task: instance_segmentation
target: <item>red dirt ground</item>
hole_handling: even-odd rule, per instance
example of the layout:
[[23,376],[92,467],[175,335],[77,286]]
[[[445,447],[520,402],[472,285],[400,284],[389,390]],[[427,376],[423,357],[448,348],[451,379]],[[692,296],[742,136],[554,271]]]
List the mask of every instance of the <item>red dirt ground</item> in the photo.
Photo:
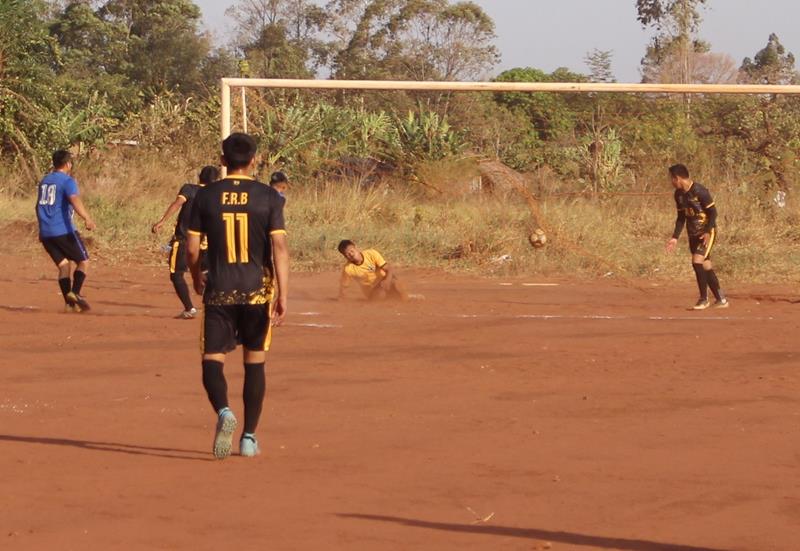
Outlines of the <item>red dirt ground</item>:
[[[8,257],[0,279],[0,341],[3,350],[0,398],[0,469],[4,499],[0,503],[0,548],[20,550],[219,549],[320,550],[517,550],[618,549],[631,551],[790,550],[800,549],[800,360],[797,305],[788,288],[734,289],[731,310],[691,313],[683,310],[695,297],[690,273],[682,284],[645,292],[604,280],[547,287],[522,286],[538,279],[481,280],[418,272],[408,276],[413,291],[427,298],[405,304],[336,303],[336,275],[294,275],[288,325],[278,330],[268,364],[268,396],[259,433],[264,453],[257,459],[213,460],[210,453],[214,418],[200,384],[197,322],[170,319],[179,309],[164,268],[96,268],[86,287],[95,310],[87,315],[61,314],[54,270],[43,255],[30,259]],[[227,370],[235,410],[240,413],[241,355],[231,356]]]

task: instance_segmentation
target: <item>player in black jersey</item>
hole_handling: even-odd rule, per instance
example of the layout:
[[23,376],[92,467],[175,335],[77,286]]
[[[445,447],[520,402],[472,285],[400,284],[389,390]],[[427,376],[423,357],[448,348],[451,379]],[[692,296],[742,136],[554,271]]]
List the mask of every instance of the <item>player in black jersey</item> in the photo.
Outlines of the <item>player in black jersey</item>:
[[709,191],[705,187],[691,179],[687,167],[681,164],[677,164],[668,168],[672,183],[676,190],[674,195],[677,211],[677,215],[674,232],[666,247],[668,252],[674,252],[679,236],[686,225],[693,265],[700,294],[699,301],[690,309],[703,310],[711,306],[708,299],[708,288],[710,287],[716,299],[713,307],[726,308],[730,305],[721,288],[711,262],[711,253],[717,240],[717,209]]
[[158,233],[167,219],[179,211],[178,217],[170,245],[169,258],[170,279],[179,298],[183,305],[184,309],[177,317],[184,319],[192,319],[196,316],[197,311],[192,302],[190,291],[184,278],[184,274],[188,268],[186,247],[187,231],[192,204],[198,190],[206,185],[216,181],[219,177],[219,170],[213,166],[206,166],[201,169],[198,179],[200,184],[185,183],[180,189],[176,198],[169,206],[161,219],[152,226],[152,233]]
[[[246,134],[234,133],[222,142],[223,163],[228,169],[228,176],[198,191],[192,210],[188,231],[189,263],[196,292],[203,294],[204,308],[202,338],[203,355],[202,366],[204,388],[218,417],[213,447],[214,456],[222,460],[230,454],[237,421],[229,406],[227,394],[227,383],[223,373],[225,355],[241,343],[244,348],[244,429],[240,441],[240,455],[250,457],[259,453],[255,432],[259,421],[265,392],[265,352],[271,342],[271,325],[280,325],[287,310],[288,270],[289,255],[283,216],[284,199],[272,188],[250,177],[256,152],[256,142]],[[207,253],[208,271],[205,275],[200,268],[200,239],[203,234],[207,235],[208,245]],[[264,269],[273,262],[277,287],[272,314],[269,302],[272,292],[272,280]]]

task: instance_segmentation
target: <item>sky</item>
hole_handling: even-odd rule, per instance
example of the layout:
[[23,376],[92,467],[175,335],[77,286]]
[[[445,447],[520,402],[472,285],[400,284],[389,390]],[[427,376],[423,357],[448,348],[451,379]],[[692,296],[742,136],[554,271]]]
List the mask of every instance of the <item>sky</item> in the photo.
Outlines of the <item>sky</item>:
[[[517,67],[533,67],[549,72],[561,67],[585,74],[588,70],[584,61],[586,54],[594,49],[612,50],[612,71],[619,82],[640,82],[639,64],[652,33],[643,29],[636,19],[635,0],[475,0],[495,22],[497,38],[495,43],[503,57],[495,72]],[[745,57],[752,57],[765,46],[770,33],[776,33],[788,51],[800,56],[800,34],[796,29],[800,16],[800,3],[796,0],[708,0],[699,36],[711,44],[713,52],[730,54],[739,66]],[[232,25],[223,13],[235,0],[194,0],[203,11],[206,28],[213,32],[218,42],[223,43]]]

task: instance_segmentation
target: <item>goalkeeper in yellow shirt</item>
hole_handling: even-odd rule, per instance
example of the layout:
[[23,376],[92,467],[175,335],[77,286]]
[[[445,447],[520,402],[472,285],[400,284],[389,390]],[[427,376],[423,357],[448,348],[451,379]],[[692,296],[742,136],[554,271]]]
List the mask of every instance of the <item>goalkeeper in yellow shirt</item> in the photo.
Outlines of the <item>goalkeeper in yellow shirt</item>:
[[404,287],[393,270],[378,251],[374,249],[359,250],[351,240],[342,240],[338,246],[338,251],[348,260],[343,269],[340,282],[339,297],[340,301],[345,298],[345,292],[351,281],[355,278],[368,300],[373,301],[389,298],[395,298],[406,301],[408,296]]

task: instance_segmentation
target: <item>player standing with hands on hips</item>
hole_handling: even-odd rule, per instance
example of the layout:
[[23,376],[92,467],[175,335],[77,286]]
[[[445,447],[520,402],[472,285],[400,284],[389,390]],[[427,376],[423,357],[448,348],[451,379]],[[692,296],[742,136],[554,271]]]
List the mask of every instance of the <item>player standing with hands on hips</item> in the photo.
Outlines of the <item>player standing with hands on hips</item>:
[[[76,181],[71,176],[73,161],[71,153],[65,150],[57,150],[52,154],[53,170],[40,181],[36,209],[41,243],[58,268],[58,280],[67,311],[80,312],[90,310],[89,304],[81,294],[81,290],[86,277],[89,259],[88,252],[73,222],[74,211],[84,220],[87,231],[94,230],[96,226],[82,202]],[[77,266],[71,275],[71,262]]]
[[[195,290],[203,296],[204,307],[202,337],[202,379],[209,400],[218,418],[212,451],[216,458],[223,459],[230,455],[237,419],[229,406],[226,381],[223,371],[226,354],[235,349],[240,341],[244,348],[244,428],[240,441],[240,455],[250,458],[260,453],[255,433],[259,420],[265,394],[265,357],[271,341],[271,327],[282,323],[287,310],[289,254],[283,214],[284,200],[273,188],[251,178],[256,152],[256,143],[248,134],[234,133],[222,142],[222,164],[228,168],[228,176],[197,191],[189,222],[187,246],[190,267]],[[263,269],[274,261],[277,289],[273,313],[270,312],[271,281]],[[203,234],[207,236],[208,245],[207,254],[208,271],[205,275],[200,268],[200,241]]]
[[717,209],[708,189],[691,179],[687,167],[681,164],[675,164],[668,169],[675,192],[674,197],[677,210],[677,215],[674,232],[666,247],[667,252],[673,252],[684,226],[686,226],[694,271],[696,275],[700,296],[696,304],[690,310],[703,310],[711,306],[708,297],[709,286],[716,300],[713,306],[717,308],[727,308],[729,303],[720,287],[719,281],[713,269],[711,261],[711,253],[717,238],[716,224],[717,216]]

